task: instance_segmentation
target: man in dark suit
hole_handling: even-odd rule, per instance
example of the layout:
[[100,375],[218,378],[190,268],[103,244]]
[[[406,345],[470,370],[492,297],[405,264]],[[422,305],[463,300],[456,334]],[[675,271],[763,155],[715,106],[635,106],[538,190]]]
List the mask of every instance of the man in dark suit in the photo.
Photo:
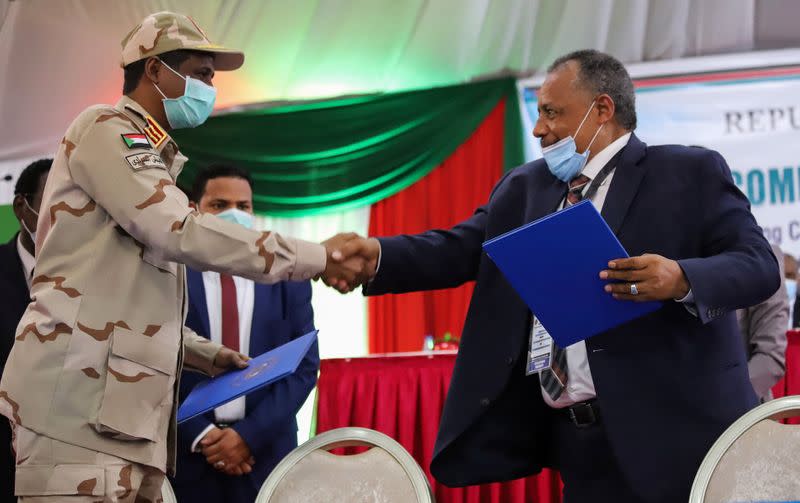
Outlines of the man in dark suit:
[[[52,159],[41,159],[30,164],[22,172],[16,182],[13,203],[13,209],[21,230],[7,243],[0,246],[0,291],[4,300],[0,303],[0,373],[1,375],[12,346],[17,326],[29,302],[29,291],[31,276],[35,262],[34,255],[38,213],[46,180],[52,163]],[[0,416],[0,503],[13,503],[17,501],[14,495],[14,481],[15,463],[11,448],[11,433],[9,423],[4,417]]]
[[[297,445],[297,425],[295,416],[315,385],[319,366],[318,348],[315,342],[294,375],[178,426],[178,454],[176,478],[172,481],[179,501],[237,502],[252,503],[267,476],[277,463]],[[286,282],[269,285],[256,284],[246,279],[188,269],[189,303],[186,324],[199,334],[252,356],[256,356],[314,330],[310,282]],[[250,227],[252,223],[252,182],[247,172],[231,166],[216,165],[199,172],[193,184],[193,201],[197,209]],[[180,395],[181,401],[202,378],[195,374],[183,372]]]
[[[781,284],[776,260],[750,212],[748,201],[735,185],[724,159],[716,152],[679,146],[647,146],[631,133],[636,125],[633,83],[621,62],[597,51],[578,51],[558,59],[550,68],[538,95],[539,118],[533,131],[545,149],[545,157],[509,172],[495,187],[488,203],[470,218],[451,229],[387,238],[350,241],[342,250],[344,256],[360,254],[379,270],[365,290],[369,295],[446,288],[477,279],[430,467],[435,477],[447,485],[458,486],[519,478],[549,466],[561,470],[566,503],[632,502],[673,503],[687,500],[694,475],[709,447],[730,424],[756,404],[734,311],[766,300]],[[620,302],[663,300],[662,309],[581,342],[552,351],[553,368],[546,373],[526,375],[527,352],[535,317],[481,248],[482,242],[583,199],[591,199],[632,258],[612,260],[599,277],[615,281],[604,288]],[[581,316],[581,305],[573,305],[574,316]],[[328,279],[341,290],[353,288]]]

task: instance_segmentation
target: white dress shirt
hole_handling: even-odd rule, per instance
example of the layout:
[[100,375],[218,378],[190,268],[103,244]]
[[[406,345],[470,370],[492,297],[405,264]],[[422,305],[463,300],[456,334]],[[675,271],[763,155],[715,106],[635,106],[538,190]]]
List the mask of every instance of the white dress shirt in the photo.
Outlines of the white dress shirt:
[[22,263],[24,275],[29,289],[30,291],[33,270],[35,266],[35,257],[25,249],[21,240],[22,234],[20,233],[17,239],[17,250]]
[[[557,400],[553,401],[549,394],[542,387],[541,392],[546,403],[554,408],[562,408],[594,398],[596,393],[587,356],[585,341],[580,341],[565,348],[567,365],[567,386]],[[627,133],[610,144],[598,153],[586,164],[581,173],[593,180],[607,163],[628,143],[631,133]],[[591,201],[597,210],[601,212],[612,180],[615,172],[615,168],[601,183]],[[591,180],[583,189],[584,194],[591,184]],[[566,198],[562,206],[566,203]]]
[[[239,352],[249,356],[249,348],[250,336],[254,306],[254,282],[244,278],[234,276],[233,278],[236,289],[237,305],[239,316]],[[220,274],[215,272],[206,271],[202,273],[209,323],[210,337],[212,342],[222,344],[222,306]],[[242,396],[213,410],[217,423],[232,423],[245,417],[246,405],[246,397]],[[191,451],[196,452],[198,443],[215,425],[210,425],[193,441]]]

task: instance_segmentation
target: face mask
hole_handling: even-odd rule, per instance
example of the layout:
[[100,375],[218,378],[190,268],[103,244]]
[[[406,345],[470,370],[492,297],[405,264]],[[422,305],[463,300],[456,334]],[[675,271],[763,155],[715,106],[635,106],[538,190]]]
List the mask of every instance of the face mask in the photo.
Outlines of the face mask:
[[790,304],[793,304],[797,296],[797,281],[793,279],[786,279],[785,284]]
[[231,208],[215,215],[224,220],[244,226],[244,227],[252,229],[253,225],[253,215],[244,211],[234,208]]
[[[29,235],[31,239],[34,244],[36,243],[36,231],[31,231],[26,224],[24,219],[20,219],[21,223],[25,230]],[[26,197],[24,199],[25,205],[29,211],[33,213],[38,219],[39,213],[32,208],[28,202]]]
[[577,153],[577,149],[574,139],[577,135],[592,109],[595,103],[593,102],[577,129],[574,136],[569,136],[561,140],[554,144],[542,149],[543,156],[552,174],[562,181],[567,183],[581,172],[587,161],[590,151],[589,149],[604,125],[600,126],[587,147],[586,151],[583,154]]
[[216,95],[216,89],[195,78],[183,76],[161,61],[163,65],[185,81],[185,87],[184,94],[176,99],[167,98],[154,82],[156,88],[163,97],[163,102],[167,119],[171,127],[175,129],[188,128],[194,128],[204,123],[210,115],[214,107]]

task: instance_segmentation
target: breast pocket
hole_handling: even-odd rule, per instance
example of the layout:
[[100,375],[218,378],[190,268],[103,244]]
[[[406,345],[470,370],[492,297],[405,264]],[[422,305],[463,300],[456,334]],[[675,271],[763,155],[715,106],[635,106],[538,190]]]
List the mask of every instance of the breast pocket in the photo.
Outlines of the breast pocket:
[[120,327],[115,327],[107,364],[105,388],[94,426],[98,432],[109,435],[121,440],[156,440],[164,407],[171,407],[174,381],[177,364],[177,348],[162,343]]

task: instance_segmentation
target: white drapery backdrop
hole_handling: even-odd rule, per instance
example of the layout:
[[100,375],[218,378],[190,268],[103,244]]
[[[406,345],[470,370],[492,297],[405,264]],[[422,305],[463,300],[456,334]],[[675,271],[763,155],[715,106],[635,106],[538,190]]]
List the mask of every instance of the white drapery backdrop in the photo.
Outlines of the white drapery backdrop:
[[797,19],[800,4],[783,0],[271,0],[0,0],[0,161],[50,154],[74,115],[91,103],[114,102],[120,94],[123,75],[118,65],[121,38],[147,14],[166,9],[191,14],[214,40],[245,50],[246,64],[240,71],[218,75],[219,107],[282,100],[291,100],[426,87],[456,83],[503,72],[525,74],[540,70],[557,56],[574,49],[589,47],[608,51],[627,63],[723,52],[751,50],[764,45],[789,44],[800,39],[800,33],[785,19]]

